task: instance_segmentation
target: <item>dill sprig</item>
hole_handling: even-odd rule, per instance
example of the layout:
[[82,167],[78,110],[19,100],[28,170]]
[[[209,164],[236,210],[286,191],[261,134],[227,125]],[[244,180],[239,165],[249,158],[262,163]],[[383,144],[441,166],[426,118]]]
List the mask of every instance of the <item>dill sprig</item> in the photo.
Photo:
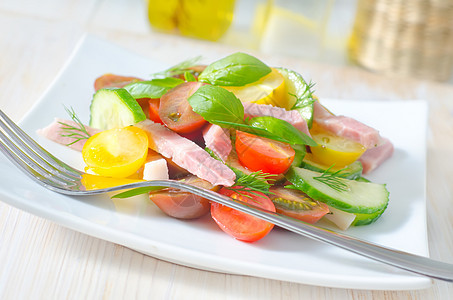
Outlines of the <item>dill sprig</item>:
[[306,83],[304,79],[305,87],[305,88],[303,92],[298,96],[294,94],[290,93],[288,94],[295,97],[296,101],[292,108],[291,107],[292,110],[297,109],[303,108],[307,106],[312,104],[315,100],[313,96],[314,91],[312,90],[315,84],[315,83],[312,82]]
[[332,167],[329,167],[328,169],[323,172],[320,176],[314,177],[313,178],[318,181],[325,184],[331,188],[339,192],[345,192],[350,190],[350,188],[348,184],[347,185],[347,181],[344,177],[345,175],[343,171],[346,169],[341,169],[337,171],[333,172],[329,172]]
[[244,196],[251,198],[250,194],[259,196],[259,193],[268,194],[273,194],[269,190],[271,184],[267,181],[272,179],[277,175],[273,174],[265,173],[261,171],[256,171],[258,172],[253,172],[249,174],[245,174],[237,177],[234,185],[228,188]]
[[151,78],[161,78],[170,77],[178,75],[185,74],[186,72],[193,73],[194,73],[194,70],[190,69],[192,67],[196,65],[201,58],[201,56],[196,56],[198,57],[191,58],[181,62],[163,71],[151,74]]
[[81,140],[87,139],[91,137],[92,136],[88,133],[86,128],[80,120],[76,114],[73,108],[68,108],[65,106],[64,108],[71,118],[76,124],[76,126],[73,126],[69,124],[62,122],[58,122],[58,123],[63,126],[61,128],[64,132],[60,135],[63,137],[67,137],[72,138],[75,140],[70,143],[69,143],[65,146],[69,146]]

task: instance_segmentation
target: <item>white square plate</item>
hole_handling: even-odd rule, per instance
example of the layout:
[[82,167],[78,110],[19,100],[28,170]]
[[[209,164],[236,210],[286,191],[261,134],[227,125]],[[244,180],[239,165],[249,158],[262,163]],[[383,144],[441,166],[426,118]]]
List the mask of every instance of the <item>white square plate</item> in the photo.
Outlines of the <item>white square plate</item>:
[[[251,244],[237,241],[224,234],[208,216],[195,221],[184,221],[167,217],[147,201],[147,197],[138,196],[128,200],[111,200],[108,195],[92,197],[70,197],[51,192],[32,181],[13,166],[4,156],[0,156],[0,191],[1,199],[12,205],[77,231],[123,245],[157,258],[201,269],[254,276],[313,285],[344,288],[401,290],[426,288],[432,284],[430,279],[414,275],[364,258],[341,249],[302,237],[278,228],[274,229],[266,238]],[[428,257],[425,198],[427,104],[423,101],[379,102],[320,99],[334,113],[351,116],[379,129],[383,136],[389,137],[395,145],[395,154],[368,178],[374,181],[387,184],[390,194],[390,204],[384,215],[374,224],[349,229],[347,234],[390,247]],[[38,137],[35,130],[47,125],[56,117],[67,117],[64,106],[73,107],[84,123],[88,123],[94,78],[108,72],[145,78],[151,73],[165,69],[168,65],[139,56],[95,37],[87,36],[81,41],[70,59],[46,93],[21,122],[21,127],[53,154],[76,167],[82,169],[82,161],[80,153]]]

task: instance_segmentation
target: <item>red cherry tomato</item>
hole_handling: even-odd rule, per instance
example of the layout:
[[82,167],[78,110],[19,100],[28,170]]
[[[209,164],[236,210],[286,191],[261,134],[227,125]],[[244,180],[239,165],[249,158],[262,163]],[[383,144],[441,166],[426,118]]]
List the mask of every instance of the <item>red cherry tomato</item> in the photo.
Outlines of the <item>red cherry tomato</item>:
[[159,114],[160,98],[155,98],[153,99],[148,99],[149,109],[149,119],[156,123],[164,124],[160,118]]
[[142,81],[142,79],[135,77],[117,75],[108,73],[101,76],[96,79],[94,85],[95,90],[98,91],[99,89],[113,87],[121,88],[128,84],[132,83],[133,82]]
[[[182,219],[193,219],[201,217],[208,213],[210,209],[210,205],[209,200],[190,193],[175,189],[168,188],[166,189],[150,193],[149,197],[151,201],[155,203],[163,212],[172,217]],[[200,187],[212,190],[216,188],[208,182],[193,175],[190,175],[183,179],[185,183],[191,184]]]
[[329,212],[328,206],[324,203],[311,199],[304,193],[297,190],[285,188],[281,186],[279,187],[270,187],[270,198],[274,204],[277,212],[300,220],[309,223],[316,223],[321,218]]
[[275,174],[280,174],[287,171],[294,159],[295,155],[295,151],[287,144],[266,138],[256,136],[245,132],[237,131],[236,134],[236,139],[235,146],[238,157],[242,165],[253,171],[257,171],[260,170],[266,173]]
[[[211,216],[222,230],[236,239],[247,242],[254,242],[266,236],[272,229],[274,225],[273,224],[255,217],[220,204],[213,202],[211,204]],[[275,207],[271,200],[265,195],[261,193],[257,193],[258,195],[242,191],[240,193],[230,189],[222,188],[219,193],[241,201],[275,212]]]
[[163,123],[169,128],[178,133],[189,133],[201,128],[206,122],[201,116],[193,111],[187,99],[200,87],[205,84],[198,82],[185,82],[170,90],[161,97],[159,109],[159,116]]

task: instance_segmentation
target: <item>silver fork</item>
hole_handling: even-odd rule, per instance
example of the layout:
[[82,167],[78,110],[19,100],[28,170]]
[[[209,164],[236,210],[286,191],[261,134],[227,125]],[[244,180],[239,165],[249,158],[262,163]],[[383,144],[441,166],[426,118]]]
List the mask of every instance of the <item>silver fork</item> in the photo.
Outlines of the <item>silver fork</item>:
[[185,184],[181,182],[169,180],[159,180],[136,183],[96,190],[86,190],[81,181],[82,176],[84,173],[71,167],[52,155],[31,138],[8,117],[4,112],[0,110],[0,151],[26,174],[38,183],[53,191],[68,195],[93,195],[134,188],[152,186],[177,188],[203,197],[270,222],[295,233],[336,246],[371,259],[414,273],[436,279],[453,282],[453,265],[379,245],[325,229],[276,213],[224,196],[212,191]]

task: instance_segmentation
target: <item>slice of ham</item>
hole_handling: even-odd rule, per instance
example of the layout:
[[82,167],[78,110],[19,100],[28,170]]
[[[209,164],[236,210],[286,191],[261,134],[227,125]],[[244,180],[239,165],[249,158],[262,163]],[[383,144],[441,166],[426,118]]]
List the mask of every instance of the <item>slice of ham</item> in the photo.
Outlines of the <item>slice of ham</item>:
[[212,150],[222,161],[226,161],[232,149],[232,145],[230,137],[230,133],[229,130],[223,128],[217,125],[212,124],[208,126],[203,130],[203,138],[205,142],[205,146]]
[[213,158],[205,151],[193,142],[179,135],[160,124],[153,122],[149,120],[145,120],[135,125],[147,132],[149,139],[149,147],[164,156],[172,159],[175,163],[202,179],[206,180],[214,185],[232,186],[236,177],[233,171],[221,162]]
[[310,136],[309,130],[306,121],[302,117],[298,111],[292,110],[289,111],[283,108],[270,105],[263,104],[249,103],[243,103],[244,109],[245,114],[252,117],[261,116],[269,116],[277,118],[285,121],[293,125],[297,129],[302,132]]
[[[75,140],[73,137],[63,136],[69,133],[62,128],[68,127],[63,124],[66,124],[77,128],[80,126],[72,120],[67,120],[57,118],[50,124],[47,127],[37,130],[38,134],[48,139],[63,145],[66,145],[73,149],[78,151],[82,151],[83,146],[88,139],[83,139],[73,143]],[[87,131],[89,135],[93,135],[101,131],[100,130],[84,125],[84,126]]]
[[394,151],[394,147],[390,140],[386,138],[382,138],[382,143],[378,146],[374,148],[366,150],[363,155],[358,159],[362,163],[363,169],[363,174],[368,174],[382,164],[386,160],[391,157]]
[[317,101],[314,101],[314,121],[321,127],[337,135],[357,142],[361,144],[368,149],[375,147],[381,143],[381,138],[379,132],[375,129],[360,122],[352,118],[343,116],[337,116],[332,114]]

